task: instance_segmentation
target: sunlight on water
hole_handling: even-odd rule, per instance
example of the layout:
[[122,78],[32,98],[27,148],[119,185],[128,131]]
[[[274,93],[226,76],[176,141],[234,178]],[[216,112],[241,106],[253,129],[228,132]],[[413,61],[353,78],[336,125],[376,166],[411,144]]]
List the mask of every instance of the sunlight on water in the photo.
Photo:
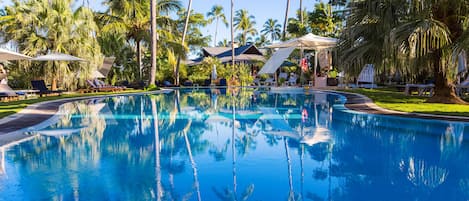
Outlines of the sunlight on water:
[[469,132],[468,124],[460,123],[388,117],[350,112],[343,108],[344,99],[338,95],[318,92],[310,94],[273,94],[248,90],[238,91],[232,94],[214,89],[177,91],[167,94],[132,96],[123,96],[82,101],[66,104],[62,109],[67,112],[49,127],[30,133],[38,136],[21,144],[0,150],[0,200],[242,200],[412,200],[469,200],[469,173],[465,168],[469,161],[469,147],[464,135]]

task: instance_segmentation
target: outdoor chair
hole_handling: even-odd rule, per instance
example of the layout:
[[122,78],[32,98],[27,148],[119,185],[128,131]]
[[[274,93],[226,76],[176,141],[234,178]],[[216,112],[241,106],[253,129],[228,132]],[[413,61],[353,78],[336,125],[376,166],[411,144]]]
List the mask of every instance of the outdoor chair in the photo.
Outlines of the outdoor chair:
[[291,86],[296,85],[298,78],[299,77],[295,74],[291,74],[293,75],[290,75],[289,79],[287,80],[287,84]]
[[469,85],[469,75],[465,80],[458,85],[455,86],[455,90],[457,95],[459,96],[466,95],[464,94],[468,93]]
[[[406,84],[405,89],[405,95],[412,95],[412,91],[413,89],[417,89],[418,95],[419,96],[433,96],[434,90],[434,84]],[[428,92],[428,95],[427,94]]]
[[263,83],[264,86],[271,86],[275,85],[275,81],[274,78],[267,78]]
[[34,90],[39,90],[40,97],[41,97],[45,94],[56,94],[61,95],[62,93],[62,91],[58,90],[49,90],[46,85],[44,81],[45,80],[34,80],[30,82]]
[[[113,92],[119,90],[113,87],[107,87],[99,85],[95,85],[97,84],[93,81],[91,80],[86,80],[86,81],[88,84],[91,90],[95,91],[104,92],[108,92],[112,91]],[[84,90],[83,92],[85,92]]]
[[227,86],[227,82],[226,79],[222,78],[224,79],[220,79],[219,86]]

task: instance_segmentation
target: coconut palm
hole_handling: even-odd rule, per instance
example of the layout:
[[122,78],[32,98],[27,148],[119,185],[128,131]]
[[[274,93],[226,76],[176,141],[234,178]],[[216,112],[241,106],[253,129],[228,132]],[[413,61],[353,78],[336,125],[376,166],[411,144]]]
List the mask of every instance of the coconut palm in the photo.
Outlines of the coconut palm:
[[223,7],[220,5],[214,5],[211,9],[207,14],[208,19],[209,23],[212,23],[214,21],[216,22],[216,26],[214,36],[214,46],[216,46],[217,42],[217,36],[219,20],[226,26],[224,27],[228,27],[228,22],[225,15],[223,11]]
[[50,62],[46,65],[37,66],[43,71],[38,74],[51,81],[53,90],[57,88],[57,82],[61,81],[65,88],[73,89],[77,85],[77,71],[83,72],[78,77],[81,81],[89,76],[94,67],[102,58],[96,36],[98,28],[93,18],[93,13],[90,9],[82,7],[75,10],[72,9],[72,1],[68,0],[63,0],[51,1],[45,0],[35,1],[30,0],[26,1],[15,1],[13,5],[5,7],[5,15],[0,18],[0,28],[3,33],[3,38],[4,42],[14,41],[20,50],[27,55],[33,56],[46,54],[50,52],[57,52],[75,55],[91,62],[87,63],[77,63],[73,64],[57,63]]
[[[431,102],[462,103],[464,102],[455,95],[451,82],[453,73],[455,68],[451,58],[455,52],[452,50],[459,50],[465,38],[469,37],[469,33],[465,30],[469,8],[469,2],[462,0],[452,1],[448,0],[434,1],[430,0],[416,1],[395,0],[397,1],[373,2],[369,1],[351,2],[350,6],[352,12],[347,22],[347,31],[342,35],[345,39],[341,46],[345,50],[343,56],[345,63],[360,66],[359,61],[375,63],[383,71],[385,64],[400,67],[398,63],[408,63],[406,70],[417,72],[422,71],[432,72],[435,82],[435,95],[427,101]],[[369,20],[369,16],[374,16],[373,20]]]
[[239,36],[239,42],[243,45],[247,43],[249,35],[253,36],[257,34],[257,31],[254,26],[255,26],[256,22],[255,23],[255,18],[253,15],[249,15],[248,11],[245,9],[237,10],[234,20],[235,29],[241,31],[240,35]]
[[281,37],[281,26],[282,25],[278,24],[278,20],[270,18],[264,23],[263,28],[261,31],[262,34],[266,35],[270,35],[271,41],[272,42],[276,41],[277,40]]
[[151,61],[150,78],[149,85],[154,84],[155,82],[157,63],[157,45],[158,39],[157,30],[157,15],[158,11],[156,10],[157,8],[157,0],[151,0],[150,10],[151,10],[150,18],[151,22]]
[[234,39],[234,0],[231,0],[231,8],[230,13],[231,11],[230,18],[230,22],[231,40],[231,49],[232,55],[231,53],[232,61],[232,69],[234,72],[235,64],[235,56]]

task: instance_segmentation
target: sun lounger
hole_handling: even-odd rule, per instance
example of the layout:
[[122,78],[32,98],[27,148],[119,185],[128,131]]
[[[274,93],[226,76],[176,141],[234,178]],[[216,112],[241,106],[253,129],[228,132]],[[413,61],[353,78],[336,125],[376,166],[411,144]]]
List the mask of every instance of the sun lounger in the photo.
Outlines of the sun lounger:
[[298,78],[299,77],[295,74],[291,74],[293,75],[290,75],[289,80],[288,78],[287,84],[291,86],[296,85]]
[[271,86],[275,85],[275,81],[274,78],[267,78],[263,83],[264,86]]
[[60,90],[49,90],[46,85],[44,81],[45,80],[34,80],[30,82],[34,90],[39,90],[39,93],[41,97],[45,94],[56,94],[61,95],[62,93],[62,91]]
[[91,90],[95,90],[101,92],[108,92],[112,91],[113,92],[122,90],[122,88],[120,88],[112,86],[107,86],[98,81],[99,82],[95,81],[98,79],[94,80],[86,80],[86,81],[90,87]]
[[[433,96],[434,90],[434,84],[406,84],[405,89],[405,94],[408,95],[412,95],[412,91],[413,89],[417,89],[418,95],[419,96]],[[427,94],[428,92],[428,95]]]

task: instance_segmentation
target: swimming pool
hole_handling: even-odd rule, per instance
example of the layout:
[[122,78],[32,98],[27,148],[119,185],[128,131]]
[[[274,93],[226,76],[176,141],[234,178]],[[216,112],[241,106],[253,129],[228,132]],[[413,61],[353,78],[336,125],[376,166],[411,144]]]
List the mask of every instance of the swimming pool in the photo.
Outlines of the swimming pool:
[[275,94],[243,90],[231,93],[221,89],[203,89],[199,90],[183,90],[165,94],[122,96],[81,101],[65,104],[61,109],[63,114],[50,126],[28,133],[37,136],[28,141],[0,150],[0,200],[242,200],[462,200],[469,200],[469,172],[466,167],[469,162],[469,146],[464,134],[469,133],[468,124],[462,123],[402,118],[358,113],[344,109],[344,97],[331,93],[316,92],[307,94]]

